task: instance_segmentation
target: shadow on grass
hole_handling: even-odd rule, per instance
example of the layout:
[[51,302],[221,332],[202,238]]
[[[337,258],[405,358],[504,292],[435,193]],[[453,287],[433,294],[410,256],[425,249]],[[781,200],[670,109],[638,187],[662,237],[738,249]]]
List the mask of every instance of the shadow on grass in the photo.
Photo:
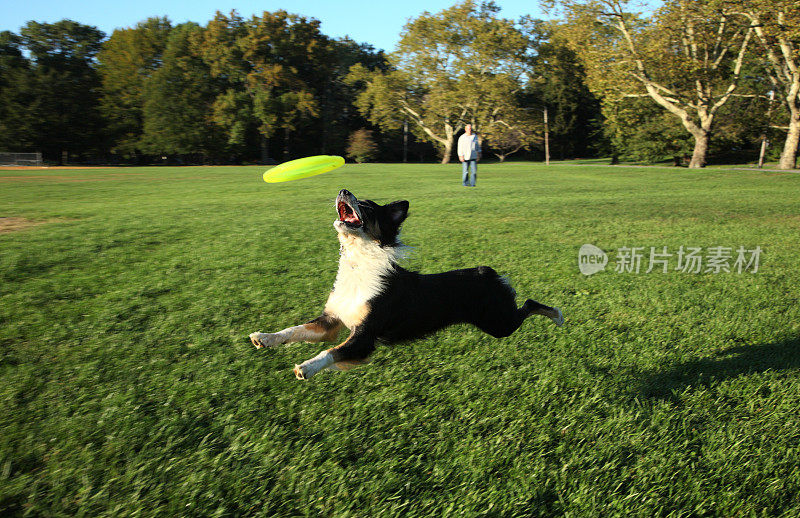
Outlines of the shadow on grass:
[[643,397],[672,400],[676,398],[676,394],[682,392],[688,387],[701,388],[709,387],[722,381],[743,375],[768,371],[776,371],[800,368],[800,337],[767,344],[732,347],[719,352],[714,357],[695,360],[678,364],[666,371],[652,372],[644,377],[640,386],[640,393]]

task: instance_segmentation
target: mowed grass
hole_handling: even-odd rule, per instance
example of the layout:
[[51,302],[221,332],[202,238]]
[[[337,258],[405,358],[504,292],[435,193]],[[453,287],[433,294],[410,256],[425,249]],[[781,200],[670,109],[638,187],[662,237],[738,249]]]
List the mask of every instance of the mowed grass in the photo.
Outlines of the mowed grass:
[[[284,184],[264,184],[258,167],[0,171],[0,216],[26,218],[41,224],[0,235],[0,514],[39,516],[752,516],[800,515],[800,248],[800,175],[715,169],[701,171],[516,163],[480,166],[477,189],[461,188],[458,165],[348,165],[338,172]],[[340,187],[381,203],[406,198],[412,204],[403,237],[414,248],[406,266],[426,273],[487,264],[510,278],[520,295],[563,308],[567,323],[559,329],[541,317],[530,319],[511,337],[496,340],[468,326],[456,326],[423,340],[377,350],[371,364],[345,373],[324,372],[308,382],[295,381],[291,368],[329,345],[300,343],[267,350],[254,350],[246,335],[302,323],[320,313],[335,276],[338,257],[333,200]],[[643,273],[616,273],[613,267],[619,247],[667,247],[673,254],[680,247],[762,247],[758,273]],[[610,254],[607,270],[587,278],[578,271],[578,248],[592,242]]]

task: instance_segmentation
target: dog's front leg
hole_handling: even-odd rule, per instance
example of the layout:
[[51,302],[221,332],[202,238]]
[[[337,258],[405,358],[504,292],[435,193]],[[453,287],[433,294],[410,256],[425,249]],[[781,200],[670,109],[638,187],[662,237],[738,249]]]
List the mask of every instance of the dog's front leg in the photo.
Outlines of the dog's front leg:
[[249,335],[250,340],[256,348],[278,345],[287,343],[304,341],[308,342],[335,341],[343,324],[339,319],[326,314],[324,314],[319,317],[305,324],[300,325],[287,328],[276,333],[266,333],[256,332]]
[[295,365],[294,372],[297,379],[307,380],[322,370],[329,368],[344,370],[358,364],[366,362],[369,356],[375,350],[375,336],[364,328],[355,327],[346,341],[336,347],[323,351],[316,356],[299,365]]

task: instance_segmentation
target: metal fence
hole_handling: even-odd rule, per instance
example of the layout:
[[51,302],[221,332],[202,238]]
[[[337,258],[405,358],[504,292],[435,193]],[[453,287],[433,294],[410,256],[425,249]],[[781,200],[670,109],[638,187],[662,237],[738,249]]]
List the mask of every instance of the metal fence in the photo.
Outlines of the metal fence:
[[40,152],[32,153],[20,153],[0,152],[0,166],[42,166],[42,155]]

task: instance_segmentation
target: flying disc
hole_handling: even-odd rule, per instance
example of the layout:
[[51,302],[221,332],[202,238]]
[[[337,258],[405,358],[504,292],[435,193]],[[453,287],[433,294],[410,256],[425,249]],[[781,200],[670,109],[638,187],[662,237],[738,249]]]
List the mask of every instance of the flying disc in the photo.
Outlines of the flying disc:
[[264,182],[273,183],[296,180],[328,172],[344,165],[345,160],[341,156],[323,155],[318,155],[294,160],[281,164],[267,171],[263,175]]

